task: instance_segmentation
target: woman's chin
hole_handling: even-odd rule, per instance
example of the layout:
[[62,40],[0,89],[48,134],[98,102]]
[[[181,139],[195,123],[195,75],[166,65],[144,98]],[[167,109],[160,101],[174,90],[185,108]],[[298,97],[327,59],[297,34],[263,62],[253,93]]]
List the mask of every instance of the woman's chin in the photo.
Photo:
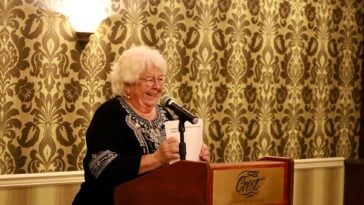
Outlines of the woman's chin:
[[146,98],[147,103],[150,104],[154,104],[154,105],[158,102],[159,96],[153,96],[147,95]]
[[149,107],[154,107],[157,103],[158,101],[155,99],[157,98],[153,99],[149,99],[145,101],[145,105]]

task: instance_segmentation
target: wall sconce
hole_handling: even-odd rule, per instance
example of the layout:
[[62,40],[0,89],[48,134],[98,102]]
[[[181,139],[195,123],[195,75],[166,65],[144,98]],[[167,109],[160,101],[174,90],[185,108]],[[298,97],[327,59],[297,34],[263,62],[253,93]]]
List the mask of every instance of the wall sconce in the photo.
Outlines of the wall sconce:
[[80,45],[83,50],[89,41],[89,37],[92,35],[99,25],[102,20],[106,18],[108,14],[107,11],[107,4],[111,0],[64,0],[61,6],[57,10],[61,13],[68,17],[71,25],[74,29]]
[[77,32],[76,30],[76,35],[80,46],[82,50],[83,49],[84,49],[89,41],[89,39],[92,34],[91,32]]

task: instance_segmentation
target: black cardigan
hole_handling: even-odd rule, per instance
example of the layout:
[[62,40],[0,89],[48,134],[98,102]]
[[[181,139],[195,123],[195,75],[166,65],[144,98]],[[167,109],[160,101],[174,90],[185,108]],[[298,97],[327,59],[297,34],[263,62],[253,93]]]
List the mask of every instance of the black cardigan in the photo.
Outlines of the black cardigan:
[[113,205],[114,191],[115,186],[119,185],[137,177],[142,155],[155,152],[159,145],[165,138],[164,122],[173,119],[171,115],[159,105],[156,106],[157,116],[151,123],[137,115],[125,102],[120,96],[104,102],[96,111],[86,133],[86,138],[87,152],[83,162],[85,180],[82,184],[79,192],[76,196],[73,202],[74,205],[87,204],[92,204]]

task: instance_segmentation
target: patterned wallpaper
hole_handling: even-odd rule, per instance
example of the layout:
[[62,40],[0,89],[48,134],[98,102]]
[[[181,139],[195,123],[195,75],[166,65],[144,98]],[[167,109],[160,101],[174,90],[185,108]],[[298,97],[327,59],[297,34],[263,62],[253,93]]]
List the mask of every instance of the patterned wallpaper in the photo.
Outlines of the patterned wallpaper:
[[135,45],[144,44],[160,49],[168,62],[168,76],[165,92],[204,120],[204,140],[210,148],[212,162],[234,162],[255,160],[266,155],[285,156],[297,159],[341,156],[347,158],[357,158],[359,141],[363,59],[364,54],[364,2],[360,0],[219,0],[212,1],[204,0],[137,0],[111,1],[110,17],[103,21],[84,49],[80,48],[74,31],[65,17],[54,11],[58,0],[5,0],[0,3],[0,174],[64,171],[82,169],[82,159],[85,153],[85,131],[96,108],[106,99],[112,98],[108,74],[112,63],[126,49]]

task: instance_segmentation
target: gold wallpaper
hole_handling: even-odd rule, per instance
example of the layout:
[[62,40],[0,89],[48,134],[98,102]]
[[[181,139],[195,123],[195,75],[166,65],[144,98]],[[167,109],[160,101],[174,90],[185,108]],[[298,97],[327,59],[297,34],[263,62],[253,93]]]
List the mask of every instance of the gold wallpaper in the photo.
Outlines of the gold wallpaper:
[[111,16],[103,21],[84,49],[80,48],[74,31],[65,17],[54,11],[58,0],[2,0],[0,6],[0,174],[64,171],[82,169],[82,159],[85,153],[85,131],[95,110],[102,102],[112,97],[108,75],[111,63],[126,49],[135,45],[144,44],[160,49],[168,62],[168,76],[165,92],[204,120],[204,141],[210,146],[212,162],[233,162],[255,160],[266,155],[285,156],[297,159],[341,156],[347,158],[358,158],[358,150],[361,102],[364,40],[364,2],[360,0],[205,0],[135,0],[111,1]]

